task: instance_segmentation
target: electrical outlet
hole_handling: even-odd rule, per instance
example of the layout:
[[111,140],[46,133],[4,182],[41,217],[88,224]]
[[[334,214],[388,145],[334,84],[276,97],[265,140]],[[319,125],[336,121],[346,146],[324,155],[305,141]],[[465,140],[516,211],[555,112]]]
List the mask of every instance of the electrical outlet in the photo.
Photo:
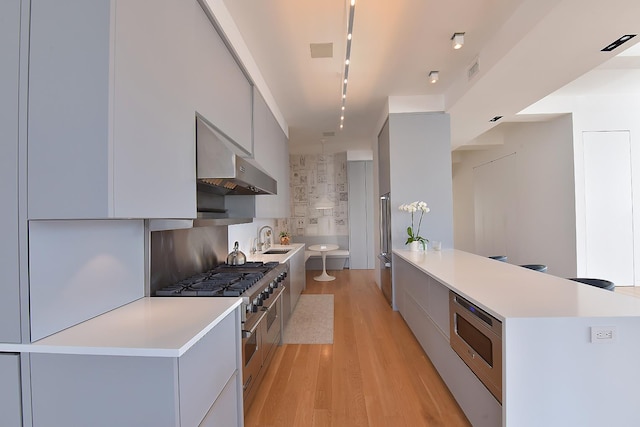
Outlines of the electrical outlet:
[[591,343],[610,343],[615,341],[617,336],[616,330],[616,326],[591,326]]

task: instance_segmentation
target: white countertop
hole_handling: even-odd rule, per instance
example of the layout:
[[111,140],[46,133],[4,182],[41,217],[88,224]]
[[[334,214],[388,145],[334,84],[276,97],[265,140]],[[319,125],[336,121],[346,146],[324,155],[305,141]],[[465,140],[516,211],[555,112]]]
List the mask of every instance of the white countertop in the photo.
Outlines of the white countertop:
[[292,243],[289,245],[283,245],[275,244],[270,247],[267,251],[270,249],[291,249],[290,251],[284,254],[264,254],[260,252],[253,254],[245,254],[247,261],[256,262],[276,262],[283,263],[289,260],[294,254],[300,250],[304,250],[305,245],[301,243]]
[[165,357],[180,357],[241,303],[241,298],[165,297],[143,298],[30,344],[0,344],[0,351],[13,351],[37,353]]
[[400,257],[436,279],[451,289],[502,320],[512,317],[601,317],[640,316],[640,298],[620,294],[521,267],[458,250],[449,249],[440,251],[414,252],[406,250],[393,250],[394,255]]

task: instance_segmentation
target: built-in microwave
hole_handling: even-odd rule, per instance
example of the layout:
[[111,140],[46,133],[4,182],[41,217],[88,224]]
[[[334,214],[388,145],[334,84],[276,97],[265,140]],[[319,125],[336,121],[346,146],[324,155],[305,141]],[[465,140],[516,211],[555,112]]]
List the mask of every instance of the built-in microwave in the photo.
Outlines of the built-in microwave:
[[452,348],[461,358],[500,403],[502,403],[502,323],[497,319],[456,293],[450,291],[450,344]]

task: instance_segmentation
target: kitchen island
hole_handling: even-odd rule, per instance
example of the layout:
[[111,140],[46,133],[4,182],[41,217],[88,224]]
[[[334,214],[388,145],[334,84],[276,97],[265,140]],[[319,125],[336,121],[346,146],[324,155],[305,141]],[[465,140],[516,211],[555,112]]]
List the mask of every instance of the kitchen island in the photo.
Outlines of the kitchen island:
[[[593,426],[608,425],[625,426],[640,425],[640,411],[635,402],[635,390],[640,380],[640,372],[636,369],[637,357],[640,352],[640,299],[619,294],[457,250],[418,252],[394,249],[394,305],[403,316],[463,410],[474,426]],[[449,344],[449,291],[455,292],[502,322],[502,406],[491,394],[451,348]],[[592,339],[591,331],[598,328],[614,331],[613,340]]]
[[162,426],[243,425],[240,331],[240,298],[155,297],[143,298],[30,344],[0,344],[1,351],[20,352],[30,365],[31,412],[34,426],[74,426],[97,425],[138,426],[145,425]]

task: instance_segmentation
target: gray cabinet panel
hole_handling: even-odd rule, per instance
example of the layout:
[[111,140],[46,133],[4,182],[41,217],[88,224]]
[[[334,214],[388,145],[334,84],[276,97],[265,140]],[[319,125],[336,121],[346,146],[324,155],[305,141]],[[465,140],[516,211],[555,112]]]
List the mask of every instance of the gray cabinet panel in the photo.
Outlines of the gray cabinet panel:
[[196,3],[177,0],[137,1],[95,0],[90,2],[33,0],[31,4],[29,67],[28,177],[29,219],[163,218],[194,218],[196,214],[195,163],[195,113],[191,100],[191,68],[193,32],[192,27]]
[[378,168],[379,190],[379,195],[383,195],[388,193],[391,191],[390,172],[390,150],[389,127],[389,121],[387,120],[378,137]]
[[375,262],[373,252],[373,177],[371,161],[349,161],[348,165],[349,207],[348,213],[349,217],[349,269],[372,269]]
[[21,415],[20,376],[20,364],[19,355],[15,354],[6,354],[0,353],[0,426],[18,426],[22,425]]
[[277,195],[268,195],[256,196],[256,218],[285,218],[290,216],[289,183],[289,155],[288,140],[274,116],[259,92],[254,87],[254,119],[254,157],[258,164],[277,181]]
[[0,291],[3,295],[0,299],[0,342],[20,342],[19,264],[18,229],[19,225],[18,216],[18,114],[20,11],[20,0],[0,1],[0,73],[0,198],[2,202],[0,206],[0,273]]
[[115,356],[35,353],[31,355],[31,411],[33,415],[33,425],[39,427],[82,427],[86,426],[117,427],[195,427],[221,421],[220,426],[243,426],[242,394],[240,390],[241,361],[239,308],[236,308],[180,357]]
[[104,216],[108,210],[108,187],[109,155],[109,90],[111,75],[109,46],[111,29],[110,22],[111,4],[109,0],[98,0],[93,2],[33,0],[31,6],[30,58],[29,67],[29,111],[28,190],[30,218],[76,218]]
[[299,299],[301,293],[306,287],[305,254],[305,250],[301,249],[291,257],[289,261],[290,263],[290,285],[291,289],[290,298],[290,309],[293,313]]
[[425,201],[431,208],[431,212],[425,214],[419,234],[428,239],[442,242],[443,249],[453,247],[453,202],[449,114],[442,113],[403,113],[389,115],[390,167],[391,194],[393,202],[392,211],[392,232],[393,248],[405,248],[406,228],[410,225],[410,215],[397,211],[398,205],[415,201]]
[[242,413],[238,411],[236,403],[238,395],[238,382],[236,377],[241,374],[236,373],[229,381],[222,392],[209,411],[199,427],[243,426]]
[[144,225],[142,220],[112,220],[108,221],[30,221],[29,226],[30,289],[31,340],[34,341],[138,299],[144,296]]
[[129,427],[149,426],[160,427],[174,427],[179,425],[178,416],[177,361],[172,358],[159,358],[42,354],[31,354],[31,380],[33,425],[40,427],[59,427],[110,426]]
[[193,78],[196,83],[195,102],[196,111],[204,117],[233,141],[245,154],[253,153],[252,140],[252,86],[244,74],[204,11],[200,10],[194,21],[195,38],[194,42],[196,47],[193,68]]
[[[236,319],[234,313],[228,315],[212,330],[179,359],[180,397],[180,412],[181,426],[195,426],[200,424],[210,407],[230,379],[238,372],[236,360],[237,352],[234,344],[240,333],[235,324]],[[215,369],[206,369],[207,365],[212,365],[215,359]],[[235,401],[232,409],[236,409]]]

